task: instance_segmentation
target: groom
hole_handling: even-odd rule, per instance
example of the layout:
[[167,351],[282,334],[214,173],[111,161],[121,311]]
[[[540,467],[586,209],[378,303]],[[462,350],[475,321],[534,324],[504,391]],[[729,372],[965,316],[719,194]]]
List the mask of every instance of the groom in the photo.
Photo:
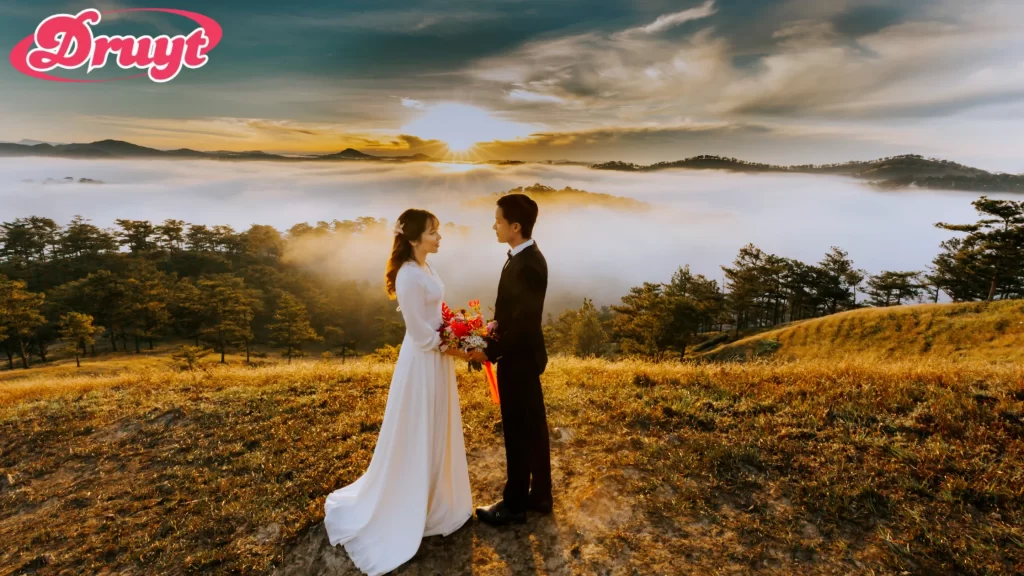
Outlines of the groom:
[[486,350],[473,352],[475,360],[496,362],[507,467],[507,478],[502,501],[475,511],[481,521],[495,526],[525,522],[527,510],[549,515],[552,510],[552,489],[548,430],[540,376],[546,368],[547,356],[542,330],[542,315],[548,277],[546,260],[531,237],[538,214],[537,203],[523,194],[510,194],[498,199],[494,227],[498,241],[509,245],[508,258],[501,274],[495,306],[496,339],[489,341]]

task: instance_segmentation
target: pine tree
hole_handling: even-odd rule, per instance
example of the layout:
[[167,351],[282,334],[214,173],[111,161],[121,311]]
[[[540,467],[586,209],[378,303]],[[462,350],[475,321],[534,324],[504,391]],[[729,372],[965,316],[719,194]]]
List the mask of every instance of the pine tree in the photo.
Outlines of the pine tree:
[[201,279],[198,283],[198,288],[203,295],[204,319],[199,337],[213,345],[215,351],[221,353],[221,363],[226,363],[226,353],[229,347],[244,344],[247,350],[252,340],[251,323],[255,313],[254,307],[258,306],[259,296],[257,292],[246,288],[243,279],[224,274]]
[[162,224],[156,227],[157,241],[160,248],[171,251],[177,251],[182,249],[184,242],[184,220],[166,219]]
[[80,215],[76,215],[66,227],[62,236],[59,250],[65,257],[76,258],[90,256],[95,256],[102,253],[113,252],[117,250],[118,243],[114,236],[92,224]]
[[992,200],[983,196],[972,203],[978,213],[984,216],[974,224],[957,225],[940,222],[935,226],[942,229],[967,233],[965,237],[942,243],[946,252],[935,259],[939,280],[945,284],[942,288],[955,295],[973,291],[965,288],[972,283],[966,278],[971,276],[984,278],[987,285],[985,300],[992,301],[1002,288],[1003,297],[1024,296],[1024,201]]
[[89,315],[76,312],[70,312],[61,316],[60,325],[60,333],[61,337],[68,341],[68,351],[74,351],[76,362],[76,367],[80,367],[80,352],[94,343],[94,336],[96,329],[93,325],[93,318]]
[[169,307],[171,296],[169,287],[171,280],[167,275],[157,270],[153,264],[145,260],[137,261],[129,270],[125,282],[127,317],[127,328],[134,339],[136,353],[140,352],[140,340],[148,340],[150,350],[153,350],[153,340],[161,335],[165,329],[171,322],[171,317]]
[[571,350],[576,357],[591,357],[601,355],[603,346],[607,339],[597,310],[590,299],[584,299],[583,304],[574,317],[570,333]]
[[[27,352],[26,344],[36,328],[46,322],[45,318],[40,311],[45,295],[27,291],[25,282],[17,280],[8,280],[6,276],[0,275],[0,326],[4,327],[3,331],[6,339],[11,342],[15,351],[19,353],[24,369],[30,368]],[[13,361],[9,355],[9,361],[13,369]]]
[[855,290],[863,281],[865,276],[864,272],[855,268],[853,263],[845,251],[837,247],[832,247],[830,251],[817,266],[819,273],[817,291],[825,306],[828,314],[833,314],[837,312],[854,308]]
[[122,229],[116,233],[119,243],[123,246],[127,246],[132,253],[137,253],[149,251],[157,246],[153,239],[157,234],[157,228],[150,221],[142,220],[118,219],[114,221]]
[[19,218],[13,221],[0,224],[0,258],[16,269],[25,269],[30,265],[49,261],[50,257],[58,252],[60,233],[60,228],[52,219],[41,217],[33,216],[28,218]]
[[[664,296],[666,300],[667,324],[669,347],[679,353],[681,357],[685,357],[686,351],[699,332],[709,329],[716,319],[720,318],[725,308],[725,295],[718,290],[717,282],[691,272],[688,265],[677,270],[670,283],[664,287]],[[768,290],[767,295],[770,299],[774,293]],[[761,284],[765,286],[771,286],[770,282]]]
[[176,283],[171,291],[170,309],[176,333],[186,338],[194,340],[195,346],[199,346],[199,340],[205,317],[205,309],[203,293],[190,278],[183,278]]
[[354,355],[353,342],[347,338],[345,330],[335,326],[325,326],[323,336],[325,341],[330,348],[336,348],[341,358],[343,365],[347,356]]
[[613,323],[614,333],[621,344],[622,352],[650,357],[655,357],[668,347],[668,324],[670,317],[667,307],[668,302],[663,293],[663,284],[645,283],[641,286],[631,288],[630,293],[622,297],[620,305],[612,306],[617,315]]
[[252,323],[257,313],[263,310],[263,305],[259,291],[248,289],[238,295],[239,315],[239,327],[240,327],[238,344],[241,345],[246,355],[246,363],[250,363],[252,345],[255,340],[255,335],[252,328]]
[[262,258],[271,259],[278,259],[284,252],[285,241],[280,232],[271,226],[261,225],[253,225],[250,229],[242,234],[242,244],[247,254]]
[[783,289],[788,300],[789,320],[793,321],[817,316],[820,310],[824,308],[824,300],[818,293],[816,288],[819,276],[819,272],[817,268],[794,259],[788,259],[786,272],[783,281]]
[[310,325],[306,307],[292,295],[283,291],[278,297],[278,307],[274,317],[275,323],[268,326],[271,332],[272,341],[275,345],[286,349],[283,355],[287,357],[289,364],[296,352],[301,352],[302,345],[307,342],[322,340]]
[[194,252],[212,252],[216,250],[215,234],[205,225],[189,225],[188,231],[185,235],[185,241],[188,250]]
[[871,276],[867,281],[868,287],[866,291],[869,296],[872,305],[880,307],[897,306],[902,304],[904,300],[919,299],[924,290],[921,281],[921,272],[906,272],[884,271],[879,274]]
[[933,266],[929,271],[922,276],[922,289],[928,293],[933,303],[938,303],[941,293],[941,276],[937,269]]
[[728,305],[734,316],[736,332],[752,323],[760,324],[760,305],[767,290],[761,270],[767,255],[753,244],[749,244],[741,248],[731,267],[721,266],[725,275],[728,288]]
[[90,274],[86,277],[63,285],[56,292],[61,303],[65,309],[78,311],[92,315],[96,324],[105,328],[109,336],[113,351],[117,352],[116,335],[123,332],[128,318],[126,284],[124,279],[107,270],[100,270]]
[[572,336],[572,331],[578,313],[578,309],[567,309],[560,313],[557,320],[549,315],[548,320],[543,329],[545,342],[546,346],[554,352],[573,355]]

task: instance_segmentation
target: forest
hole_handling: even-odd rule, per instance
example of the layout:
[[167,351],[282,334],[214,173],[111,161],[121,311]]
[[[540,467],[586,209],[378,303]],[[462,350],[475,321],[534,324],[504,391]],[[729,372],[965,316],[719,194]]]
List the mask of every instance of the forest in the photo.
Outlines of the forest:
[[[295,225],[284,231],[258,224],[240,233],[228,226],[207,226],[171,219],[161,222],[118,219],[114,228],[102,229],[79,215],[64,225],[46,217],[31,216],[0,223],[0,344],[6,355],[8,369],[29,368],[35,360],[45,362],[55,345],[77,357],[105,351],[139,352],[159,341],[187,341],[225,355],[234,351],[263,357],[266,346],[276,347],[287,360],[304,355],[310,344],[344,358],[400,343],[405,330],[380,281],[346,280],[326,276],[285,258],[288,246],[312,238],[343,242],[356,235],[386,234],[387,222],[372,218]],[[956,302],[1024,298],[1024,202],[981,198],[972,202],[980,218],[970,224],[935,223],[955,235],[942,243],[934,260],[922,270],[883,270],[871,273],[857,267],[845,250],[835,246],[815,264],[768,253],[751,244],[741,247],[732,263],[723,265],[724,285],[682,265],[666,283],[646,282],[629,290],[617,304],[599,307],[586,298],[578,309],[550,312],[544,331],[551,352],[579,356],[640,356],[650,358],[686,358],[688,352],[792,321],[827,315],[866,306],[890,306],[940,299],[942,294]]]

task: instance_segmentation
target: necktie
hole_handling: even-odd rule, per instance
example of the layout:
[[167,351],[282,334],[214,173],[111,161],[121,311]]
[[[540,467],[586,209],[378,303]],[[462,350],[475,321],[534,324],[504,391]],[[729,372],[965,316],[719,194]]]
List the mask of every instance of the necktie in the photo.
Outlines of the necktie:
[[507,267],[513,256],[512,252],[510,249],[507,253],[508,258],[507,258],[506,262],[503,267],[503,271],[505,267]]

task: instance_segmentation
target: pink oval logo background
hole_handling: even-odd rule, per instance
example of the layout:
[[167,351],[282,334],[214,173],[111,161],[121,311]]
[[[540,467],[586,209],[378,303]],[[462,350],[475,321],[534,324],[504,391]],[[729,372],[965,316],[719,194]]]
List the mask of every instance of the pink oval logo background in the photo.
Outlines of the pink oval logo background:
[[[44,80],[57,82],[76,83],[96,83],[146,77],[146,73],[114,78],[102,79],[79,79],[63,78],[34,70],[27,65],[28,54],[32,47],[35,34],[33,33],[18,43],[10,53],[10,63],[17,70],[25,75]],[[175,9],[155,8],[132,8],[130,9],[108,10],[100,14],[107,14],[142,11],[169,13],[189,18],[198,24],[209,39],[208,45],[203,48],[201,53],[206,54],[218,44],[222,37],[222,30],[219,24],[209,17],[193,12]]]

